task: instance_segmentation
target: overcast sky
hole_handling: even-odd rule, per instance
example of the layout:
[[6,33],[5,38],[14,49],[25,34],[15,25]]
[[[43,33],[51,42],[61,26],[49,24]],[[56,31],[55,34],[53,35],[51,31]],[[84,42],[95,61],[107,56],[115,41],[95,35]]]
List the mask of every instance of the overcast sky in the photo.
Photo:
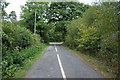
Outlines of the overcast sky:
[[[25,4],[27,2],[25,1],[29,1],[27,0],[5,0],[10,3],[6,9],[5,9],[8,14],[12,11],[15,11],[17,16],[17,20],[21,19],[20,18],[20,15],[19,17],[21,10],[20,6]],[[96,0],[78,0],[81,2],[86,4],[90,4],[94,1]]]

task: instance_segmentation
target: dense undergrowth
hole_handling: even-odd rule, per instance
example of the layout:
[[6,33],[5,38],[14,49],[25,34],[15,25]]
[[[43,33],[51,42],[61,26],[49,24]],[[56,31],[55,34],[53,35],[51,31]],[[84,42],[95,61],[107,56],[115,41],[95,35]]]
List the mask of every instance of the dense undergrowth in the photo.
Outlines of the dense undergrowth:
[[118,32],[119,34],[118,28],[119,24],[118,19],[120,16],[118,14],[118,4],[120,3],[109,3],[105,2],[107,3],[103,3],[99,6],[93,6],[88,9],[84,14],[83,12],[83,17],[75,20],[70,21],[68,25],[67,23],[67,35],[65,40],[65,44],[70,47],[70,48],[75,49],[82,52],[87,54],[98,58],[104,62],[106,62],[107,66],[110,66],[114,71],[115,69],[117,75],[118,65],[117,67],[118,61],[118,41],[119,43],[118,36]]
[[14,77],[15,72],[20,69],[25,65],[24,62],[29,59],[29,60],[33,59],[35,55],[39,54],[43,49],[45,45],[40,42],[40,37],[36,34],[31,33],[30,31],[22,27],[18,26],[15,25],[9,22],[5,21],[2,24],[2,31],[3,29],[2,34],[3,34],[2,39],[2,76],[3,78],[7,78]]

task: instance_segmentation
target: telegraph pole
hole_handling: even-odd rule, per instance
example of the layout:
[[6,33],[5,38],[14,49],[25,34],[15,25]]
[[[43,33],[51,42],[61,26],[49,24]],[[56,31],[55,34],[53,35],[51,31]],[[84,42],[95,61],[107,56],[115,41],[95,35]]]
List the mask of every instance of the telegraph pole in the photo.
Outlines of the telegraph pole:
[[34,35],[36,32],[36,8],[35,10],[35,18],[34,29]]

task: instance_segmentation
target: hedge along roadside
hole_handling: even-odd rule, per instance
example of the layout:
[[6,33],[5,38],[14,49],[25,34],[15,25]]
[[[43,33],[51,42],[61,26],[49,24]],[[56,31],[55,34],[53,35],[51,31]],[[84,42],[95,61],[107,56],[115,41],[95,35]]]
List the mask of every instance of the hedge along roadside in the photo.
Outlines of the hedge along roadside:
[[7,78],[14,77],[14,73],[19,69],[20,69],[25,65],[24,62],[25,60],[34,58],[35,54],[36,56],[37,54],[41,49],[43,45],[40,41],[40,37],[36,34],[32,34],[30,31],[25,28],[19,26],[15,26],[15,25],[9,22],[5,21],[3,21],[2,26],[2,45],[3,43],[2,48],[2,76],[3,78]]
[[[77,50],[92,56],[99,58],[102,62],[106,62],[107,66],[110,66],[112,69],[113,70],[117,72],[118,65],[117,67],[118,61],[117,57],[118,55],[118,31],[119,33],[118,29],[119,25],[118,20],[119,16],[117,15],[118,11],[118,4],[120,3],[114,2],[109,3],[105,2],[107,3],[103,3],[99,6],[100,5],[95,6],[95,5],[90,7],[84,14],[83,12],[83,17],[75,20],[73,20],[69,22],[71,24],[67,24],[67,33],[66,37],[65,42],[66,45],[73,49],[77,49]],[[112,72],[114,71],[108,70],[108,72]]]

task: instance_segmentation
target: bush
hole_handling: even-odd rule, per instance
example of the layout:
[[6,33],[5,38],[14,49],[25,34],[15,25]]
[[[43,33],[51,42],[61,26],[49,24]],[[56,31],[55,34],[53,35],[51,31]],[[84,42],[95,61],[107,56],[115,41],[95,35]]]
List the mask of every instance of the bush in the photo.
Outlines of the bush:
[[3,34],[2,39],[2,77],[5,78],[9,78],[14,76],[15,71],[16,71],[20,68],[25,65],[25,63],[24,65],[25,60],[34,58],[34,57],[41,49],[42,47],[40,46],[44,44],[40,44],[40,37],[36,34],[32,34],[30,31],[23,27],[17,26],[16,26],[13,24],[9,22],[5,21],[3,21],[2,26],[2,36]]
[[90,7],[84,14],[83,12],[83,17],[69,22],[70,24],[67,25],[67,35],[65,40],[65,44],[73,48],[77,48],[77,50],[86,52],[94,56],[97,56],[106,60],[107,62],[111,63],[117,63],[118,47],[118,28],[119,24],[118,20],[119,16],[117,15],[118,11],[118,3],[109,3],[105,2],[107,3],[103,3],[100,5]]
[[28,60],[29,60],[33,59],[36,55],[40,53],[40,50],[41,52],[46,45],[42,44],[36,44],[36,45],[28,47],[27,48],[20,51],[17,51],[17,50],[13,52],[7,51],[6,53],[9,55],[4,56],[2,62],[2,77],[5,78],[9,78],[14,77],[15,72],[18,70],[22,69],[23,66],[26,65],[25,61]]
[[2,27],[3,31],[2,41],[3,45],[3,52],[5,48],[5,50],[12,50],[17,49],[21,50],[22,48],[26,48],[27,47],[35,44],[35,42],[39,42],[40,40],[40,39],[37,35],[33,35],[30,31],[24,28],[19,26],[15,26],[12,24],[8,22],[4,22]]
[[93,52],[93,55],[97,55],[95,54],[98,50],[98,44],[99,38],[96,34],[96,30],[97,31],[95,27],[88,27],[90,28],[82,29],[81,31],[81,28],[79,33],[78,31],[78,35],[82,37],[77,39],[76,38],[76,42],[80,44],[77,46],[77,48],[78,50],[83,51],[89,52],[91,55]]
[[71,48],[76,48],[78,44],[76,41],[76,37],[77,39],[79,37],[77,33],[78,33],[79,29],[78,31],[79,23],[79,19],[74,20],[67,23],[69,24],[66,24],[67,28],[67,33],[65,34],[67,34],[65,38],[65,44],[69,46]]

